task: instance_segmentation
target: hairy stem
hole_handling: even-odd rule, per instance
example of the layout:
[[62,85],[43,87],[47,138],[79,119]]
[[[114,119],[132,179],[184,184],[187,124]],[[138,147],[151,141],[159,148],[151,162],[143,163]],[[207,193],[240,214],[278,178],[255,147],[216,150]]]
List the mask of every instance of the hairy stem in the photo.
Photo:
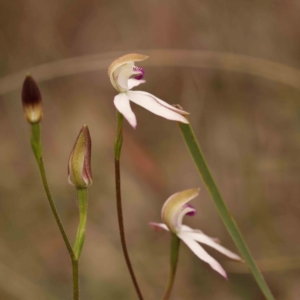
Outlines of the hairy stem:
[[172,234],[171,246],[170,261],[170,272],[167,286],[163,297],[162,300],[168,300],[171,294],[171,293],[174,283],[177,268],[178,258],[179,256],[180,240],[177,236],[176,234]]
[[227,229],[240,252],[245,260],[261,290],[265,296],[269,300],[274,300],[274,297],[271,292],[263,276],[258,268],[244,239],[235,221],[229,211],[225,202],[222,197],[212,176],[196,138],[190,124],[179,123],[180,130],[196,166],[205,183],[207,188],[222,219]]
[[133,283],[137,294],[139,299],[144,300],[142,295],[137,281],[135,276],[131,262],[129,256],[126,244],[125,232],[124,228],[123,215],[122,207],[121,192],[121,188],[120,165],[120,160],[123,138],[122,126],[123,120],[123,116],[117,111],[117,133],[115,141],[114,149],[115,159],[115,174],[116,196],[116,200],[118,220],[120,236],[122,248],[126,263]]

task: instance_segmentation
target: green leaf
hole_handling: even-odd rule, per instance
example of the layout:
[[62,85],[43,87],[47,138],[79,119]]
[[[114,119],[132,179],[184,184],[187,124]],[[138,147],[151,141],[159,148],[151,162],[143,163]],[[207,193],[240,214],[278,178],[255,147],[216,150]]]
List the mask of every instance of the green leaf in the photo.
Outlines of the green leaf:
[[253,275],[261,290],[265,296],[269,300],[273,300],[275,299],[270,290],[263,276],[258,268],[244,239],[235,221],[229,211],[226,204],[221,195],[212,176],[204,158],[203,154],[192,129],[190,124],[178,123],[183,137],[198,170],[203,179],[216,207],[221,218],[236,245]]

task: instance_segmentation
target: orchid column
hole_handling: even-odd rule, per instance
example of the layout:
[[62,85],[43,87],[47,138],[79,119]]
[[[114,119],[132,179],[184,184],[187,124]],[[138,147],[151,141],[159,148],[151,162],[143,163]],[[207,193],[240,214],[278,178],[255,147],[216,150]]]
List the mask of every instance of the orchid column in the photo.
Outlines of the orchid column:
[[[144,77],[145,72],[142,68],[135,66],[134,62],[138,61],[142,61],[148,58],[148,56],[133,53],[122,56],[113,62],[108,69],[108,74],[113,87],[120,93],[114,97],[114,104],[117,110],[117,133],[114,146],[115,168],[116,200],[120,235],[122,247],[127,266],[139,299],[142,300],[143,298],[136,279],[127,250],[123,218],[121,195],[120,159],[122,146],[123,136],[122,128],[123,122],[123,117],[127,120],[132,127],[135,128],[137,124],[136,117],[131,108],[130,101],[135,103],[143,107],[153,113],[167,119],[184,123],[189,123],[185,117],[188,113],[169,104],[149,93],[141,91],[132,91],[131,89],[145,82]],[[130,77],[134,75],[134,79]]]

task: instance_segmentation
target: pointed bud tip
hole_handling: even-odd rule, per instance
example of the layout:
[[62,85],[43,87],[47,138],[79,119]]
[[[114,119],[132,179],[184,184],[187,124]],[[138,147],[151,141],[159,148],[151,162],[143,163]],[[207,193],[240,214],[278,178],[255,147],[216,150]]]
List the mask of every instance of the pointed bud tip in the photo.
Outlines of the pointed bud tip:
[[22,96],[22,100],[26,103],[31,104],[41,102],[42,100],[41,94],[38,86],[36,82],[30,74],[28,72],[23,83]]
[[38,86],[34,79],[33,79],[29,73],[28,72],[23,83],[22,94],[22,102],[24,113],[28,122],[32,124],[35,123],[39,123],[41,120],[43,116],[42,105],[42,97]]
[[89,134],[89,129],[87,124],[84,124],[82,127],[80,132],[84,131],[85,132]]

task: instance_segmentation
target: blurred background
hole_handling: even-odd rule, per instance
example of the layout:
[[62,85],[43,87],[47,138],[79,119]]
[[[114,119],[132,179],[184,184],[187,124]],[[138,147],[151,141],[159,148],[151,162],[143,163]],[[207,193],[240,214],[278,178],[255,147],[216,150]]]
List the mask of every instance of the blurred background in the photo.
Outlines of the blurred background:
[[[68,255],[47,202],[30,145],[30,132],[22,111],[20,94],[22,82],[28,70],[38,82],[43,95],[44,117],[42,124],[45,162],[48,178],[57,207],[70,238],[74,241],[78,220],[76,190],[67,183],[67,164],[69,155],[81,126],[88,123],[93,141],[92,160],[94,183],[90,189],[89,212],[86,241],[81,260],[81,299],[137,299],[123,259],[119,240],[115,206],[113,144],[116,126],[113,98],[116,93],[107,76],[107,66],[120,55],[138,51],[150,55],[150,59],[138,65],[145,67],[147,83],[139,87],[172,104],[178,103],[191,113],[190,120],[218,185],[250,248],[277,299],[299,300],[300,286],[300,204],[299,200],[300,184],[300,72],[300,0],[262,1],[131,0],[127,1],[63,0],[0,0],[0,293],[0,300],[46,300],[71,299],[71,268]],[[225,247],[237,251],[218,214],[193,164],[176,124],[158,117],[139,107],[132,105],[139,123],[135,131],[125,122],[122,161],[122,182],[124,214],[129,251],[140,286],[146,299],[161,299],[168,277],[170,236],[164,232],[152,232],[147,223],[151,221],[159,222],[162,204],[172,193],[189,188],[202,187],[201,195],[192,202],[198,212],[194,218],[185,218],[186,223],[220,239]],[[229,276],[228,283],[182,245],[172,300],[206,299],[229,300],[241,299],[252,300],[264,299],[251,275],[243,265],[230,262],[213,250],[207,249],[224,266]]]

